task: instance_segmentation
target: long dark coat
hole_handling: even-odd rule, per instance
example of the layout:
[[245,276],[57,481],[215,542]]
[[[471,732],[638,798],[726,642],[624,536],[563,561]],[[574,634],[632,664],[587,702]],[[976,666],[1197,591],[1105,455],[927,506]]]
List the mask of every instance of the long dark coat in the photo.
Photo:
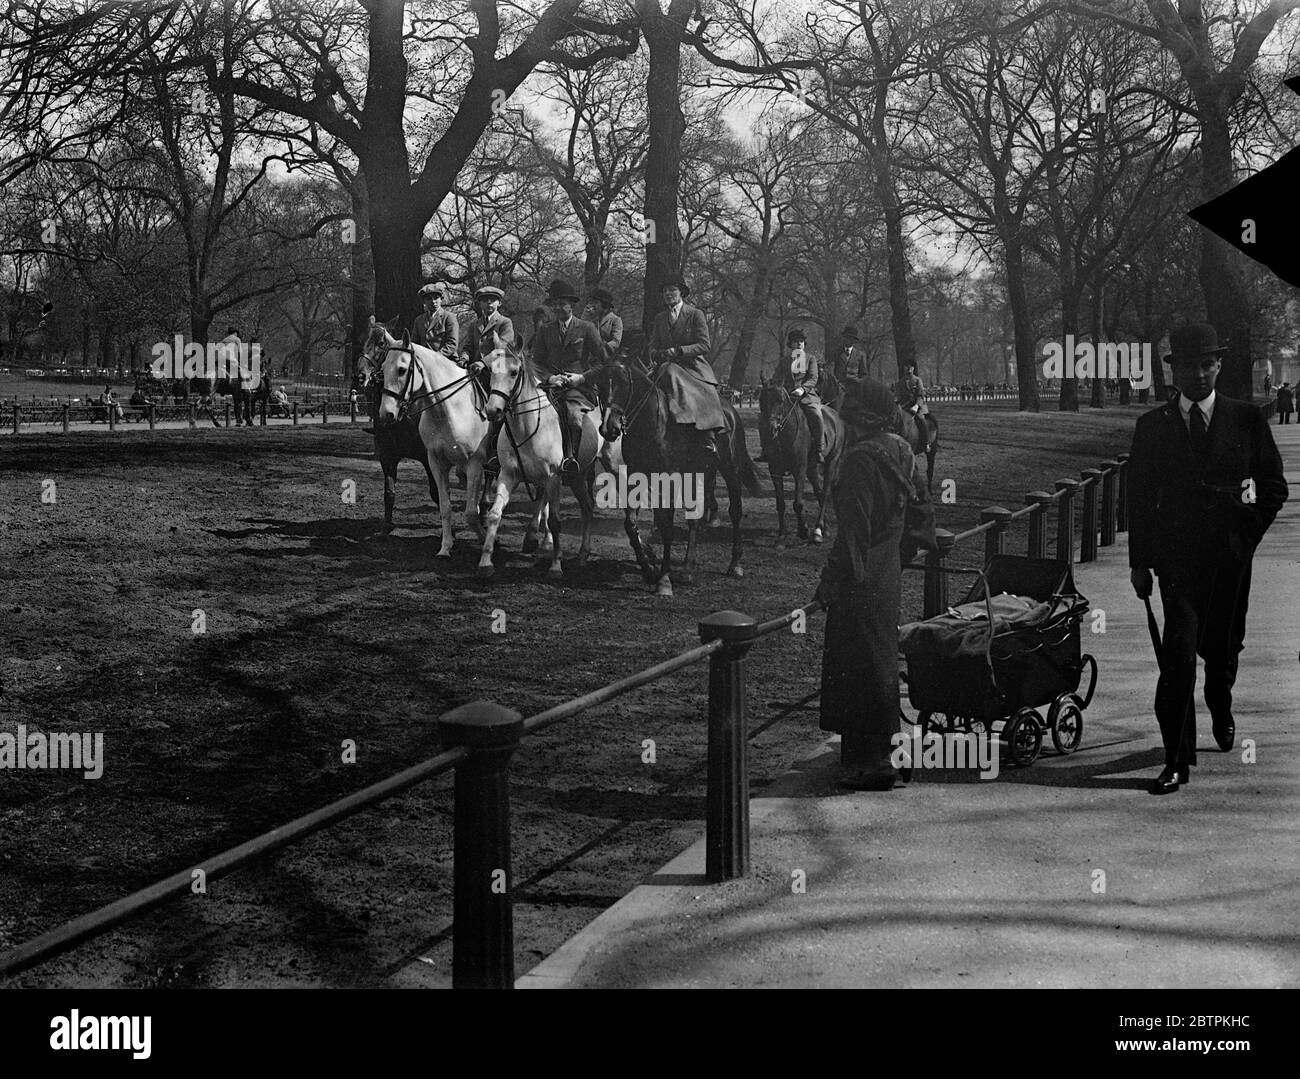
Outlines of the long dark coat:
[[845,455],[833,496],[838,525],[835,540],[821,578],[835,587],[827,618],[821,682],[821,730],[842,733],[842,763],[853,767],[884,772],[890,768],[891,737],[899,732],[898,626],[901,600],[901,563],[914,554],[913,538],[905,538],[909,500],[919,509],[919,523],[912,526],[929,543],[933,543],[933,517],[923,473],[906,441],[891,433],[881,432],[851,444]]
[[706,318],[699,309],[683,303],[675,321],[666,310],[658,313],[653,320],[650,345],[653,351],[672,351],[672,361],[662,367],[658,378],[659,384],[667,393],[669,414],[674,422],[691,424],[699,430],[718,430],[724,426],[717,380],[707,358],[710,348],[710,338]]

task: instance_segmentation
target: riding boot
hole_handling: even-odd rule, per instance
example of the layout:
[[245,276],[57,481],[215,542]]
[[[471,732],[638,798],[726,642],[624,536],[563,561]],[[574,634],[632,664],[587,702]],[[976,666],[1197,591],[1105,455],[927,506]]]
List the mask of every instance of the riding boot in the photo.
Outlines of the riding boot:
[[810,443],[808,463],[815,468],[822,460],[821,450],[823,438],[823,418],[819,410],[809,409],[804,412],[810,435]]
[[561,476],[567,480],[575,478],[579,473],[579,463],[577,459],[578,448],[581,438],[581,426],[575,427],[570,418],[565,417],[561,424],[561,430],[564,456],[561,465]]

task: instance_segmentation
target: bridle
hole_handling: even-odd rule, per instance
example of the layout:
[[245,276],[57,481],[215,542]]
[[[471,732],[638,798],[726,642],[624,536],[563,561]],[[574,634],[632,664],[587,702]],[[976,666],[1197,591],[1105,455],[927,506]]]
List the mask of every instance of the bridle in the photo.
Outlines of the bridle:
[[[771,438],[778,438],[785,426],[793,416],[798,406],[797,400],[788,395],[789,405],[784,414],[774,427],[770,428]],[[764,392],[769,389],[783,389],[780,386],[770,383],[760,391],[760,402]]]
[[628,398],[626,407],[620,406],[615,399],[612,373],[608,378],[609,398],[605,405],[606,409],[615,408],[618,413],[618,424],[620,436],[624,434],[657,390],[653,377],[650,373],[646,373],[647,386],[639,401],[634,402],[635,388],[630,365],[625,364],[611,363],[608,368],[624,367],[628,374]]
[[[427,388],[413,393],[415,374],[419,360],[410,344],[389,344],[386,349],[379,369],[391,353],[396,352],[407,355],[410,360],[401,391],[394,391],[381,383],[380,397],[391,396],[398,401],[398,422],[402,421],[409,417],[416,419],[427,409],[443,404],[473,381],[473,376],[468,373],[442,387],[427,386],[428,378],[420,365],[421,378]],[[427,398],[433,399],[430,404],[418,410],[412,409],[415,403]]]

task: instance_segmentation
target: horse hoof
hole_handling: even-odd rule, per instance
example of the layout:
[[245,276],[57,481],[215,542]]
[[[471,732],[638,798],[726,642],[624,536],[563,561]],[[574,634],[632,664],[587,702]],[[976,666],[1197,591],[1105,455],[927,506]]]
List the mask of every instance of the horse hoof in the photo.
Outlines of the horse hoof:
[[662,597],[673,597],[673,588],[671,580],[665,576],[658,583],[655,588],[656,594]]
[[525,538],[522,548],[523,554],[531,554],[537,551],[539,546],[538,539],[534,536]]
[[814,529],[811,535],[811,542],[814,544],[822,544],[824,539],[822,530],[820,528]]
[[450,551],[444,551],[440,550],[435,556],[436,559],[443,562],[450,562],[452,558],[452,555]]
[[555,564],[550,566],[547,572],[549,577],[553,579],[560,579],[564,576],[562,566],[558,564]]
[[483,580],[491,579],[494,575],[495,570],[493,565],[479,565],[476,570],[476,575],[478,579]]
[[743,569],[739,563],[733,562],[729,566],[726,572],[726,576],[740,578],[744,576]]
[[589,558],[589,552],[580,550],[576,560],[576,565],[579,567],[584,567],[588,564]]

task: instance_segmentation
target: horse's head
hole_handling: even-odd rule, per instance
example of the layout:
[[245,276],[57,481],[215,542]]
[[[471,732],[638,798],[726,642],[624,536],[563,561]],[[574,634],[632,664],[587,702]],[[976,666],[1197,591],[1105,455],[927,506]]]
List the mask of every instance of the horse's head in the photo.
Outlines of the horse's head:
[[404,333],[401,342],[393,340],[382,326],[385,341],[376,346],[375,355],[379,357],[380,367],[379,372],[382,388],[378,409],[378,423],[385,425],[393,424],[404,418],[413,395],[423,384],[422,370],[414,355],[408,333]]
[[495,422],[516,405],[528,371],[522,351],[516,351],[496,340],[497,347],[484,357],[490,376],[490,389],[484,408],[488,419]]
[[605,441],[612,442],[620,438],[626,427],[632,392],[632,377],[627,361],[615,360],[601,366],[589,375],[588,379],[595,391],[602,415],[600,434]]
[[377,376],[388,348],[395,347],[398,343],[393,336],[397,329],[401,316],[395,317],[387,323],[379,323],[372,314],[369,319],[369,325],[364,337],[363,346],[361,355],[364,362],[359,373],[362,387],[368,386]]

